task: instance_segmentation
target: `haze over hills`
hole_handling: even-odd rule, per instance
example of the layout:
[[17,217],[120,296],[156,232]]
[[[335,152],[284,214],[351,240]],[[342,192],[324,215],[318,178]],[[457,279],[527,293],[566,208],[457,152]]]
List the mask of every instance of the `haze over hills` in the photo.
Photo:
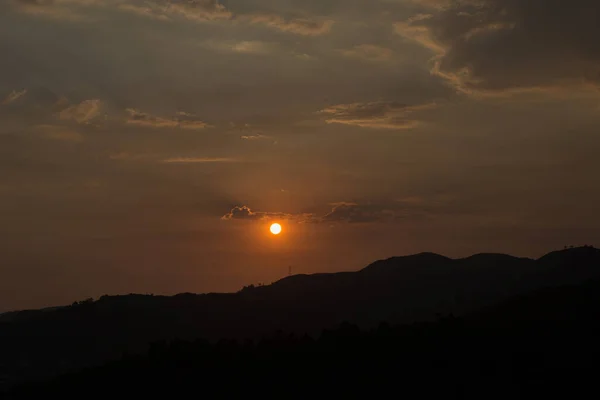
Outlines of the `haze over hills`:
[[15,379],[47,375],[116,358],[127,352],[143,352],[151,342],[163,339],[185,339],[257,338],[274,331],[315,334],[346,321],[357,324],[362,328],[373,328],[383,321],[395,324],[436,319],[440,315],[466,315],[541,288],[583,283],[589,280],[600,280],[600,250],[590,247],[583,247],[551,253],[537,260],[498,254],[481,254],[457,260],[429,253],[378,261],[357,272],[292,276],[266,286],[249,286],[235,294],[181,294],[173,297],[142,295],[105,296],[96,301],[81,302],[68,307],[6,314],[0,318],[0,351],[3,355],[0,370],[12,369],[6,374]]

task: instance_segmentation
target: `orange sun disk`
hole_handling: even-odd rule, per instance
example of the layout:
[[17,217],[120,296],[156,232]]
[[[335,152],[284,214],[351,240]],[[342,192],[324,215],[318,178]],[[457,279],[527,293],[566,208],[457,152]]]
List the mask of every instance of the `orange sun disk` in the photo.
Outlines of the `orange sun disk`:
[[278,235],[282,232],[282,228],[280,224],[276,223],[273,223],[270,227],[270,232],[274,235]]

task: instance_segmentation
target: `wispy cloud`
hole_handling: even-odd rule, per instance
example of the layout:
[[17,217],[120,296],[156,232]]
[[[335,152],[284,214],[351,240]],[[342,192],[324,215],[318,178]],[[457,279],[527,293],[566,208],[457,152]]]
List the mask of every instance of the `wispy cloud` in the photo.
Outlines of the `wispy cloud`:
[[270,220],[276,219],[279,220],[284,220],[297,219],[301,216],[280,212],[269,212],[253,211],[250,207],[246,206],[236,206],[227,213],[220,218],[227,221],[232,220],[245,220],[249,221]]
[[104,4],[104,0],[24,0],[9,0],[9,3],[17,10],[22,13],[31,15],[31,16],[70,21],[81,21],[85,19],[85,15],[81,13],[77,10],[72,8],[73,7],[96,5]]
[[167,118],[155,116],[135,109],[130,108],[125,110],[129,116],[126,122],[127,124],[150,128],[177,128],[193,130],[200,130],[212,127],[210,125],[196,118],[194,115],[186,113],[177,113],[176,117]]
[[326,34],[330,32],[333,25],[334,25],[334,21],[325,19],[320,20],[304,18],[298,18],[286,19],[281,16],[273,14],[251,14],[247,15],[242,15],[238,17],[239,20],[247,22],[251,24],[257,24],[281,31],[307,36],[318,36]]
[[236,206],[220,218],[223,220],[247,220],[251,221],[272,220],[287,220],[299,223],[372,223],[391,222],[396,219],[396,214],[393,208],[388,207],[384,205],[372,204],[359,204],[350,202],[331,203],[331,211],[321,216],[316,215],[312,213],[300,213],[296,214],[292,213],[261,211],[256,211],[247,206]]
[[9,0],[13,6],[23,13],[50,18],[69,20],[84,20],[89,14],[84,14],[85,8],[100,7],[113,9],[146,18],[163,21],[171,21],[177,18],[199,23],[218,22],[226,22],[233,26],[239,23],[262,26],[283,32],[306,36],[319,36],[329,33],[334,23],[332,20],[312,17],[294,18],[287,18],[280,15],[269,13],[235,13],[217,0],[150,0],[146,1],[126,0]]
[[125,110],[129,115],[127,122],[128,124],[140,126],[145,127],[157,128],[174,127],[178,126],[178,121],[173,119],[167,119],[160,117],[153,116],[149,114],[131,108]]
[[230,20],[234,14],[217,0],[171,0],[166,2],[165,13],[172,14],[177,14],[190,20],[202,22],[203,21],[226,20]]
[[198,130],[209,128],[213,127],[212,126],[202,121],[198,120],[181,120],[180,118],[178,127],[181,129]]
[[14,90],[3,100],[1,104],[3,105],[7,105],[12,103],[16,101],[20,98],[21,98],[27,94],[27,89],[24,89],[20,91]]
[[62,120],[67,120],[73,121],[84,124],[85,123],[89,123],[100,115],[102,108],[102,102],[96,98],[91,100],[86,100],[78,104],[73,105],[68,107],[60,112],[57,116]]
[[251,135],[245,135],[241,136],[241,139],[245,140],[254,141],[265,140],[270,139],[270,137],[262,134],[255,134]]
[[203,47],[220,52],[228,52],[244,54],[267,54],[272,52],[276,47],[271,43],[260,41],[230,41],[208,40],[203,43]]
[[131,13],[140,16],[153,19],[164,21],[171,21],[170,17],[164,13],[164,7],[160,8],[154,5],[147,3],[143,6],[131,4],[119,4],[118,9],[122,11]]
[[326,115],[326,122],[330,124],[339,124],[355,126],[366,128],[385,129],[407,129],[412,128],[418,125],[419,121],[413,118],[408,117],[415,112],[433,109],[437,106],[433,103],[420,105],[411,106],[395,102],[371,102],[369,103],[361,103],[343,104],[330,107],[320,111],[319,113]]

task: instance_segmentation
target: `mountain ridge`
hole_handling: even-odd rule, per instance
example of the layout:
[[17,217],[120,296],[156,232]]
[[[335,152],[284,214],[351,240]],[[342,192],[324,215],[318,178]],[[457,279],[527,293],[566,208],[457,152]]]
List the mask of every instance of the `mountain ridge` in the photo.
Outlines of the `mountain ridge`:
[[600,250],[588,247],[553,252],[536,260],[495,254],[476,255],[462,259],[454,259],[429,253],[380,260],[356,272],[291,276],[265,286],[249,286],[235,293],[180,294],[172,296],[137,295],[103,296],[95,301],[88,300],[52,310],[33,310],[16,312],[0,319],[0,371],[4,365],[25,365],[22,377],[46,376],[63,371],[67,368],[98,364],[126,353],[144,352],[151,342],[174,339],[191,340],[198,338],[216,341],[226,338],[243,340],[259,338],[266,333],[277,331],[313,335],[347,321],[366,329],[378,326],[382,322],[397,324],[432,321],[443,315],[467,315],[511,298],[544,288],[600,280]]
[[[520,257],[502,253],[477,253],[470,256],[458,258],[452,258],[432,252],[424,252],[401,256],[396,256],[378,260],[356,271],[347,271],[326,273],[300,274],[285,277],[266,285],[256,286],[252,284],[241,289],[236,292],[208,292],[202,293],[184,292],[172,295],[162,295],[133,293],[102,296],[98,299],[113,298],[120,298],[128,296],[166,298],[173,298],[179,296],[193,296],[236,295],[250,289],[260,289],[294,281],[304,281],[314,278],[338,277],[370,272],[382,267],[389,270],[401,268],[427,266],[427,264],[436,261],[446,262],[449,266],[454,263],[477,261],[483,263],[489,262],[494,260],[530,262],[556,262],[557,258],[567,255],[578,255],[594,253],[600,258],[600,250],[592,246],[579,247],[559,250],[550,252],[538,258]],[[38,312],[50,312],[62,309],[68,305],[46,307],[39,309],[28,309],[9,311],[0,313],[0,319],[11,314]],[[409,262],[408,265],[398,265],[402,262]]]

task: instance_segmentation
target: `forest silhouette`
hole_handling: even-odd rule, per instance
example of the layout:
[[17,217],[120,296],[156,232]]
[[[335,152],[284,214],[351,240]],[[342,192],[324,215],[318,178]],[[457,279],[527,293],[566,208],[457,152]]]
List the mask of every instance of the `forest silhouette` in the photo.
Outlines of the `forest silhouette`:
[[600,250],[587,247],[554,252],[538,260],[518,259],[501,255],[480,255],[459,261],[430,254],[380,261],[356,273],[291,277],[264,287],[248,287],[233,295],[127,296],[85,301],[59,309],[13,313],[0,317],[3,374],[12,379],[12,385],[5,385],[5,396],[12,398],[31,398],[43,395],[58,395],[70,398],[118,395],[143,396],[191,394],[226,398],[257,394],[270,397],[297,397],[327,393],[338,396],[390,394],[413,397],[441,395],[447,398],[515,398],[562,394],[573,396],[577,391],[591,390],[600,346]]

